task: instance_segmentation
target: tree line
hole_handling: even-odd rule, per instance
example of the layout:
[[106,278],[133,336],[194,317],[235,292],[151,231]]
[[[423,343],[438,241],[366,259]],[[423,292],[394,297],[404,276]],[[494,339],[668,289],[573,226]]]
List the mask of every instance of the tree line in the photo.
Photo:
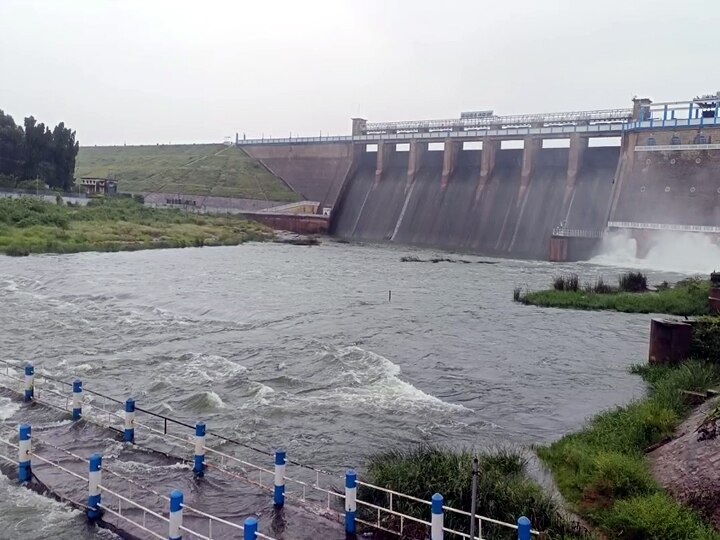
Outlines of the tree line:
[[38,180],[52,189],[71,191],[74,181],[74,173],[76,157],[79,149],[79,144],[75,138],[75,132],[68,128],[61,122],[52,129],[31,116],[24,119],[24,125],[17,125],[12,117],[0,109],[0,183],[6,187],[22,187],[26,181],[34,182]]

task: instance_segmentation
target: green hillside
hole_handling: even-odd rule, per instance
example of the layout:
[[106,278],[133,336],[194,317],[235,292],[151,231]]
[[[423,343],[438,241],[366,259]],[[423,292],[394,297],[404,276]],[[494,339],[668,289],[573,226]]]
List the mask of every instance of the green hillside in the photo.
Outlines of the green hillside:
[[120,192],[166,192],[242,198],[263,199],[277,201],[296,201],[302,198],[291,190],[286,184],[266,170],[263,166],[236,147],[217,144],[195,145],[116,146],[106,147],[80,147],[75,172],[76,179],[87,176],[112,178],[118,180]]

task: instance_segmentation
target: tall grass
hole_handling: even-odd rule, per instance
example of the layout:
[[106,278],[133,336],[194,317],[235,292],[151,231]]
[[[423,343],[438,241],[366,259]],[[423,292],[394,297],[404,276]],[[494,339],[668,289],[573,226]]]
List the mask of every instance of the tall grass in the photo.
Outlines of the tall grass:
[[619,276],[619,290],[626,292],[643,292],[647,290],[647,277],[643,274],[639,272],[627,272]]
[[579,290],[579,278],[577,274],[571,273],[571,274],[555,276],[553,279],[553,286],[554,290],[559,291],[563,291],[567,292],[570,291],[574,292]]
[[720,538],[696,513],[668,497],[653,478],[644,452],[647,448],[671,436],[681,420],[692,407],[680,390],[701,391],[720,383],[720,366],[701,362],[689,362],[675,368],[643,366],[634,368],[649,384],[649,395],[647,399],[605,412],[595,417],[585,429],[562,438],[548,447],[538,449],[538,454],[553,471],[560,490],[576,511],[596,524],[608,537],[632,540],[639,538],[671,540]]
[[[385,487],[429,501],[435,492],[442,493],[446,505],[469,512],[471,503],[472,463],[476,455],[468,450],[460,452],[424,445],[402,450],[391,450],[373,457],[368,464],[367,474],[370,483]],[[525,475],[526,459],[518,452],[502,449],[479,456],[479,470],[477,514],[515,524],[520,516],[525,515],[531,520],[534,528],[545,531],[553,538],[572,533],[576,539],[583,536],[563,519],[555,502]],[[429,506],[396,497],[393,501],[393,509],[424,520],[429,518]],[[505,527],[483,523],[483,538],[494,539],[517,539],[517,533]],[[361,487],[359,497],[378,506],[388,507],[389,501],[383,492]],[[446,511],[445,525],[459,531],[469,532],[469,518]],[[372,520],[376,514],[368,512],[367,518]],[[415,538],[415,534],[422,534],[419,530],[406,537]]]

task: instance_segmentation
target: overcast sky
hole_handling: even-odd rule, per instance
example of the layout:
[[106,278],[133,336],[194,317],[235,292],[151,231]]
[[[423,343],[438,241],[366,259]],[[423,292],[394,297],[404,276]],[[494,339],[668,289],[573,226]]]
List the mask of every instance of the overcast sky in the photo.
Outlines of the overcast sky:
[[720,90],[717,0],[604,0],[600,2],[575,0],[395,0],[181,1],[147,0],[0,0],[0,107],[20,121],[29,114],[51,125],[63,121],[75,130],[82,145],[218,142],[228,135],[267,136],[348,134],[353,115],[373,121],[457,117],[461,111],[492,109],[499,114],[629,107],[632,96],[648,96],[658,101],[681,100]]

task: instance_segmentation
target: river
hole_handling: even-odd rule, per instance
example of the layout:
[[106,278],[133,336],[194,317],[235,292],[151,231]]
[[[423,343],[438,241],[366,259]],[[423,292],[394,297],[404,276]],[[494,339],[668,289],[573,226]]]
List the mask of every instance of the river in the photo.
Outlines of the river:
[[[133,395],[140,405],[191,422],[204,419],[209,428],[268,449],[283,445],[292,459],[331,470],[363,465],[369,454],[425,441],[457,447],[485,447],[549,442],[579,427],[596,412],[634,399],[644,392],[640,379],[628,373],[628,366],[646,360],[650,316],[535,308],[512,303],[513,287],[545,288],[556,273],[573,270],[591,281],[598,273],[611,281],[620,270],[593,264],[555,264],[533,261],[495,260],[465,255],[452,256],[470,263],[401,263],[401,255],[429,258],[436,252],[392,247],[327,242],[317,248],[258,243],[232,247],[0,258],[0,343],[5,359],[26,362],[65,380],[83,379],[85,386],[123,399]],[[93,538],[105,535],[85,528],[80,514],[18,487],[3,477],[0,485],[0,538]],[[650,281],[676,280],[681,275],[649,272]],[[0,419],[12,413],[14,404],[0,400]],[[9,534],[22,525],[23,535]]]

